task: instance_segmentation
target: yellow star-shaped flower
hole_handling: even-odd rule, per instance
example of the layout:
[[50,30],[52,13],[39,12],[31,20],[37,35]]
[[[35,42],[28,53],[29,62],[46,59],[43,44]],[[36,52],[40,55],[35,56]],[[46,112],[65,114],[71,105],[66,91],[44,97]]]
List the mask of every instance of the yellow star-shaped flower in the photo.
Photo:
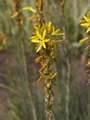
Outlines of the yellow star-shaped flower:
[[36,52],[40,51],[40,50],[43,48],[41,47],[46,48],[46,42],[49,42],[51,40],[48,38],[46,38],[46,30],[44,30],[42,35],[37,31],[36,30],[36,35],[30,38],[33,43],[38,43],[37,51]]
[[37,44],[37,51],[36,52],[40,51],[42,48],[46,49],[46,43],[49,42],[51,42],[54,46],[56,42],[61,42],[61,40],[58,40],[58,37],[56,40],[52,40],[52,38],[56,36],[61,36],[65,34],[61,33],[60,29],[55,30],[54,25],[53,26],[52,22],[48,22],[50,23],[43,24],[42,27],[38,26],[34,26],[34,27],[36,31],[37,32],[34,32],[32,37],[30,37],[30,38],[32,42]]
[[85,17],[84,15],[83,18],[80,22],[80,25],[86,27],[87,29],[86,33],[89,33],[90,31],[90,10]]

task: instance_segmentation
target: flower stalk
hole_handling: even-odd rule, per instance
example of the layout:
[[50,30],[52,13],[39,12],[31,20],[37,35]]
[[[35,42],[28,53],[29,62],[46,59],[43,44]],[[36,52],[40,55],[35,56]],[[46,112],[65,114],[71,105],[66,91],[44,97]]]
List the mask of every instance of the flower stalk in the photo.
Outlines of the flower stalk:
[[31,20],[37,18],[36,21],[37,22],[33,24],[34,26],[35,32],[33,32],[31,37],[29,38],[31,41],[32,42],[36,45],[36,52],[40,52],[40,56],[35,59],[36,64],[37,63],[40,62],[41,64],[41,69],[39,70],[40,76],[38,80],[37,79],[37,83],[42,82],[40,81],[44,80],[45,98],[46,108],[46,119],[49,120],[54,120],[54,115],[51,108],[52,108],[54,97],[53,89],[53,85],[55,85],[55,80],[57,73],[56,71],[54,74],[52,68],[53,60],[56,64],[57,62],[55,55],[54,57],[54,52],[56,49],[56,44],[57,42],[61,42],[63,40],[59,40],[58,36],[62,36],[65,34],[61,33],[60,29],[55,30],[55,28],[53,24],[51,23],[53,22],[45,23],[45,21],[43,15],[44,11],[43,13],[43,0],[37,0],[36,3],[36,10],[31,7],[26,7],[21,10],[29,10],[35,14],[35,16],[30,17],[29,20]]
[[54,97],[53,89],[53,85],[55,85],[55,80],[57,73],[58,72],[53,73],[52,68],[53,60],[56,64],[57,62],[55,55],[54,57],[54,52],[56,49],[56,42],[60,42],[63,40],[59,40],[58,37],[57,38],[57,40],[53,40],[53,37],[59,36],[64,35],[64,34],[60,32],[60,29],[55,30],[54,25],[53,26],[52,22],[48,22],[50,23],[43,23],[42,27],[38,26],[37,28],[35,25],[34,29],[35,27],[36,32],[34,32],[32,37],[30,37],[31,42],[35,43],[37,45],[36,48],[36,52],[40,52],[41,55],[35,59],[36,64],[37,63],[40,62],[41,64],[41,69],[39,70],[40,76],[40,77],[37,81],[37,83],[41,82],[42,80],[46,81],[44,83],[45,95],[46,111],[46,116],[47,120],[54,120],[54,116],[51,108],[52,108]]
[[70,61],[68,56],[66,55],[68,54],[67,51],[68,51],[66,37],[66,21],[65,10],[65,0],[59,0],[59,3],[62,9],[62,22],[63,26],[62,24],[63,33],[65,34],[63,37],[64,45],[64,52],[67,57],[66,58],[66,67],[67,71],[66,78],[66,109],[65,107],[66,111],[66,120],[69,120],[69,97],[70,85],[69,87],[70,79],[70,71],[71,73],[70,66]]
[[[26,84],[28,95],[30,99],[30,104],[32,108],[33,116],[34,120],[37,120],[35,108],[32,98],[32,96],[29,83],[28,79],[28,75],[27,66],[25,54],[24,41],[24,35],[22,27],[23,23],[23,19],[22,15],[21,11],[22,13],[21,6],[21,0],[12,0],[14,4],[15,8],[11,11],[11,18],[16,18],[16,25],[20,32],[21,36],[21,41],[20,39],[21,45],[22,59],[23,61],[24,71]],[[15,13],[12,15],[12,14],[14,11]]]

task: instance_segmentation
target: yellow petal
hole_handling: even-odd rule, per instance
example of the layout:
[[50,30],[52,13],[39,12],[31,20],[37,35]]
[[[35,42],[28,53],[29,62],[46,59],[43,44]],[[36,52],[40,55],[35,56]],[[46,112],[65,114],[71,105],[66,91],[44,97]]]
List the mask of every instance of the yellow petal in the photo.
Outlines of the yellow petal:
[[29,10],[34,13],[36,13],[36,10],[31,7],[25,7],[21,10]]
[[37,36],[33,36],[28,39],[34,40],[32,39],[38,39]]
[[46,47],[46,46],[44,42],[42,43],[44,44],[42,44],[45,49]]
[[80,43],[82,43],[90,39],[88,38],[90,37],[87,37],[85,38],[81,40],[80,39]]
[[36,26],[34,26],[34,29],[37,31],[39,31],[39,28]]
[[90,28],[89,26],[86,32],[86,33],[90,32]]
[[86,66],[89,67],[90,67],[90,58],[89,58],[87,63]]
[[83,26],[88,27],[90,26],[90,23],[83,23],[79,25]]
[[61,35],[65,35],[62,33],[60,33],[60,29],[58,29],[52,33],[52,35],[56,35],[60,36]]
[[50,53],[50,57],[52,57],[54,53],[53,51]]
[[41,82],[43,79],[43,77],[41,75],[40,77],[37,81],[37,83]]
[[35,40],[30,40],[34,43],[39,43],[41,41],[39,40],[33,39]]
[[10,17],[13,18],[14,18],[18,16],[19,14],[19,12],[16,12],[15,14]]
[[52,22],[49,22],[48,26],[47,24],[48,31],[49,35],[52,29]]
[[90,49],[90,45],[85,48],[87,50],[89,50]]
[[89,22],[89,19],[85,16],[83,16],[86,21]]
[[36,33],[39,39],[41,39],[41,36],[39,32],[37,30]]
[[81,20],[80,20],[79,24],[80,22],[80,24],[85,22],[85,20],[83,19]]
[[46,34],[46,30],[44,30],[43,35],[43,41],[45,38]]
[[57,73],[57,72],[53,74],[51,78],[52,79],[56,77]]
[[54,35],[55,35],[60,32],[60,29],[58,29],[51,34]]
[[48,27],[51,27],[52,23],[53,22],[49,22]]
[[90,18],[90,10],[87,14],[87,17]]
[[37,16],[31,16],[33,17],[29,17],[28,20],[31,20],[37,18]]
[[35,52],[39,52],[42,48],[42,45],[41,43],[38,47],[37,51]]
[[44,42],[49,42],[50,41],[49,37],[48,39],[45,39]]
[[42,55],[38,57],[35,59],[36,64],[37,63],[40,62],[43,57]]

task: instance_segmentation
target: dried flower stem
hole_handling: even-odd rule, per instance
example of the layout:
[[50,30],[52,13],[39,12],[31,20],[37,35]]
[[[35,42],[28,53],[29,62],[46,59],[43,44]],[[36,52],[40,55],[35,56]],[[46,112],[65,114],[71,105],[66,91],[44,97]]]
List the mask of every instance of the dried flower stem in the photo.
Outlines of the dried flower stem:
[[21,7],[21,0],[15,0],[17,1],[14,0],[13,1],[15,4],[15,9],[17,13],[19,13],[16,18],[16,20],[17,24],[16,24],[20,31],[21,39],[20,43],[21,41],[21,47],[22,57],[24,69],[25,79],[26,83],[26,87],[30,100],[30,104],[32,108],[33,116],[34,120],[37,120],[35,108],[33,101],[31,92],[30,87],[30,85],[28,79],[28,75],[27,66],[25,54],[24,41],[24,35],[22,27],[22,16],[20,11]]

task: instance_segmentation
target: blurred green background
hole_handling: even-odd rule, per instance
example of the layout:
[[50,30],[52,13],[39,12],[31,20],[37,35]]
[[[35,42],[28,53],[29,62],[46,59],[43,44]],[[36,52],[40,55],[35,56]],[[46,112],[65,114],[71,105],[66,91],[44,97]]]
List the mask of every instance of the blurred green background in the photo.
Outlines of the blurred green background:
[[[39,76],[38,70],[40,69],[40,64],[35,64],[34,60],[38,55],[35,51],[35,46],[31,43],[29,39],[28,39],[33,31],[33,26],[32,24],[36,21],[29,21],[28,18],[34,14],[29,11],[23,11],[24,22],[23,29],[24,34],[23,47],[24,55],[26,63],[27,64],[24,65],[22,52],[22,48],[20,40],[21,39],[21,35],[20,31],[16,27],[15,19],[10,19],[10,13],[14,6],[11,0],[4,0],[4,2],[0,2],[0,32],[5,33],[8,38],[7,42],[3,50],[0,51],[0,120],[45,120],[45,116],[44,87],[44,81],[37,84],[36,82]],[[90,86],[86,86],[87,81],[85,69],[86,70],[85,66],[87,59],[88,55],[84,48],[85,48],[86,44],[80,44],[78,41],[86,36],[85,31],[86,30],[79,26],[79,22],[82,18],[90,9],[90,0],[66,0],[65,3],[64,10],[60,5],[58,0],[44,0],[44,11],[50,11],[50,15],[43,14],[46,22],[52,21],[56,28],[60,28],[61,31],[66,30],[66,42],[59,43],[55,52],[58,61],[58,65],[53,64],[53,70],[57,70],[58,74],[55,87],[53,85],[55,100],[54,98],[54,103],[52,108],[55,116],[55,120],[90,120],[90,97],[89,93]],[[32,6],[34,9],[37,1],[33,0],[22,0],[21,2],[22,8],[28,6]],[[29,74],[26,77],[25,70],[25,65]],[[64,11],[64,15],[63,17],[63,13]],[[1,43],[1,38],[0,41]]]

